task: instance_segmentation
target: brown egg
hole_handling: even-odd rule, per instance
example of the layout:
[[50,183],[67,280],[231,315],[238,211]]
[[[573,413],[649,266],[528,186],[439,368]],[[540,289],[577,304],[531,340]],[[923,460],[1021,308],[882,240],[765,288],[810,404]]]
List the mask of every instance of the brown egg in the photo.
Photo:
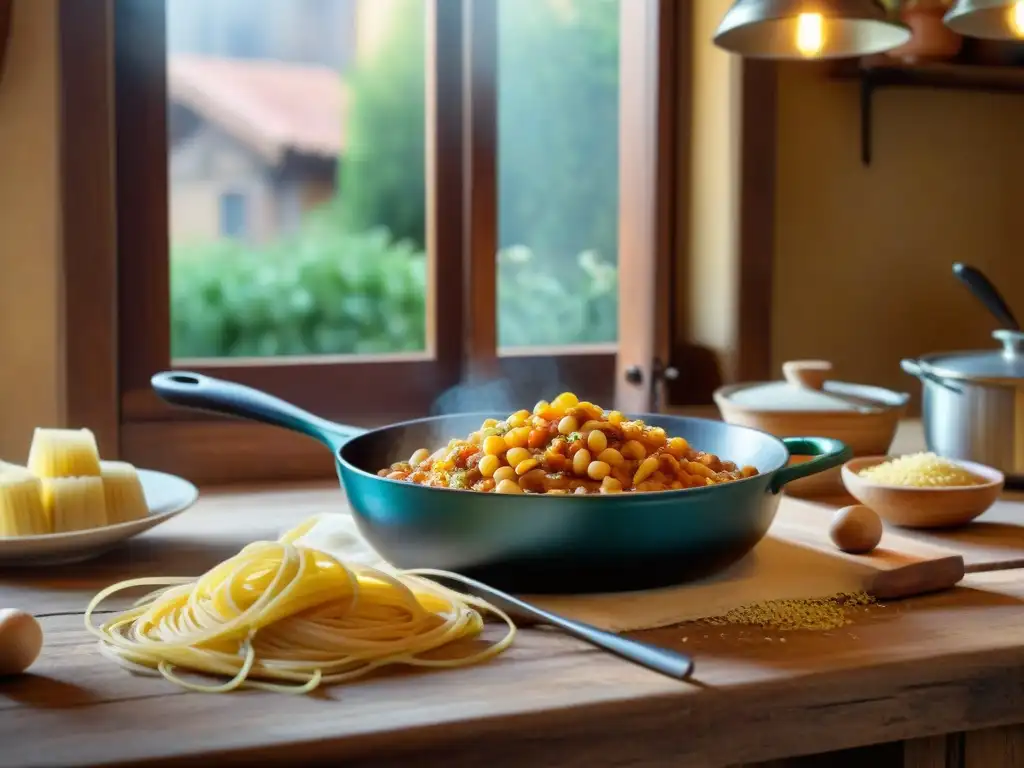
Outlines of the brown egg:
[[883,531],[883,524],[878,514],[864,505],[854,505],[839,509],[834,516],[830,529],[830,536],[834,544],[842,551],[857,554],[863,554],[871,551],[879,544]]
[[42,630],[37,620],[30,614],[14,609],[0,609],[0,676],[19,674],[27,669],[38,657],[43,643]]

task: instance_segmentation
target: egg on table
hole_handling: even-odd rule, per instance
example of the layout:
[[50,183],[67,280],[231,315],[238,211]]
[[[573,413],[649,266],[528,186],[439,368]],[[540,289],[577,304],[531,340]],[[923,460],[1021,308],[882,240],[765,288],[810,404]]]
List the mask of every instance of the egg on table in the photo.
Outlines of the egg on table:
[[853,505],[839,509],[833,519],[830,529],[830,536],[834,544],[842,551],[854,554],[864,554],[874,549],[880,541],[883,531],[883,524],[878,514],[865,505]]
[[0,609],[0,677],[19,674],[29,668],[39,656],[43,642],[43,633],[39,622],[31,614],[15,609]]

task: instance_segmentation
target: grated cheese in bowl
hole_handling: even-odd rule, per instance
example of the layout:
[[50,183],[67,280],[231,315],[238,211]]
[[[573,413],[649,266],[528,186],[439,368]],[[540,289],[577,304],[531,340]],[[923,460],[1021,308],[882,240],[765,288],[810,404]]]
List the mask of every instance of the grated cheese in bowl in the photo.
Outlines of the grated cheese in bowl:
[[861,470],[858,476],[873,483],[891,486],[926,487],[957,487],[979,485],[988,482],[961,466],[930,452],[922,452],[899,457]]

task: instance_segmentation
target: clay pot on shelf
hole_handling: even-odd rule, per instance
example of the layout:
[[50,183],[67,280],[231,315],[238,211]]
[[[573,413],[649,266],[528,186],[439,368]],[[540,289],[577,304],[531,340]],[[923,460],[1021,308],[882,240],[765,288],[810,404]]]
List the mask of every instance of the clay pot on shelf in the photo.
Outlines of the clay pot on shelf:
[[[780,437],[817,436],[843,440],[856,456],[884,455],[888,452],[900,419],[905,413],[910,394],[878,387],[830,380],[832,365],[825,361],[802,360],[784,363],[782,381],[742,383],[721,387],[714,392],[714,400],[726,422],[752,427]],[[846,494],[840,473],[838,467],[788,484],[786,493],[806,497],[838,497]],[[789,464],[806,461],[807,457],[793,456]]]
[[944,61],[954,58],[960,52],[963,42],[963,38],[944,24],[943,18],[950,6],[949,0],[903,0],[899,9],[899,17],[912,31],[911,39],[905,44],[887,52],[888,56],[910,64],[928,61]]

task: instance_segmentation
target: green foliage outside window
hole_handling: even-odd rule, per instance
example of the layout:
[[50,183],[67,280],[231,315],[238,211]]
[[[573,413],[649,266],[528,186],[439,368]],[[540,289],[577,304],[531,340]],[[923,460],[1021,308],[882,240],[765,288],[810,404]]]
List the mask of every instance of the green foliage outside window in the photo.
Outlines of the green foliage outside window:
[[[378,52],[346,74],[352,100],[337,198],[307,215],[299,231],[264,247],[229,241],[174,246],[172,250],[172,355],[181,357],[372,353],[420,350],[425,347],[425,136],[424,21],[422,0],[399,0],[400,9]],[[500,0],[502,72],[499,129],[501,251],[498,255],[499,343],[516,346],[612,341],[616,338],[617,282],[618,0]]]

